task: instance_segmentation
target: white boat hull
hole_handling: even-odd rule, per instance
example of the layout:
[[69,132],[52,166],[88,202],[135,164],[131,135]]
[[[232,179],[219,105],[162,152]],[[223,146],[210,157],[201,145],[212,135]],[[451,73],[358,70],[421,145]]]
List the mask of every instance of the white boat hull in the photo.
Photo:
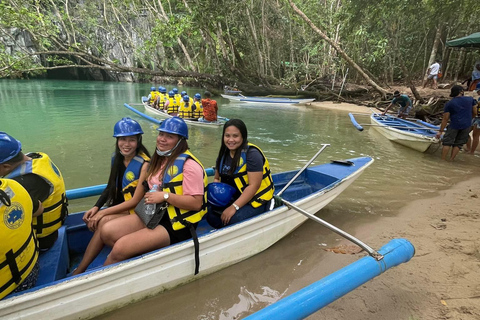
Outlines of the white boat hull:
[[[72,278],[35,291],[26,293],[0,302],[0,319],[33,319],[37,320],[72,319],[88,319],[197,279],[248,258],[266,249],[301,225],[307,218],[296,211],[283,206],[244,222],[218,230],[200,238],[200,273],[194,277],[195,263],[193,241],[181,243],[108,268]],[[374,160],[370,162],[330,188],[319,191],[294,203],[309,212],[315,213],[327,205],[353,182]]]
[[241,95],[234,95],[236,96],[231,95],[221,94],[223,98],[234,101],[241,102],[256,104],[267,104],[288,105],[292,105],[307,104],[312,102],[316,99],[313,98],[309,99],[300,99],[278,98],[256,97],[248,97]]
[[421,135],[416,133],[412,133],[392,127],[385,125],[378,121],[372,116],[370,118],[374,128],[378,131],[384,136],[388,139],[394,142],[410,148],[421,152],[425,152],[428,148],[434,144],[440,143],[437,139],[425,135]]

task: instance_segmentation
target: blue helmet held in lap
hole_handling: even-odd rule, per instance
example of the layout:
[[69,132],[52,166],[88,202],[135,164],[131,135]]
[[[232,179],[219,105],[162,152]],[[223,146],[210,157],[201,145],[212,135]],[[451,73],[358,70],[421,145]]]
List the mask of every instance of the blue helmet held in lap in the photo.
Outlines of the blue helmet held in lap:
[[167,119],[163,121],[162,122],[157,130],[163,132],[169,133],[176,134],[187,139],[188,139],[188,129],[187,125],[184,120],[179,117],[173,117]]
[[120,137],[131,136],[144,133],[139,123],[136,121],[128,117],[124,117],[119,121],[115,124],[113,137]]
[[225,183],[217,182],[212,182],[207,187],[207,200],[210,205],[217,207],[225,207],[229,205],[236,190],[234,187]]
[[21,142],[4,132],[0,132],[0,164],[8,161],[15,157],[21,150]]

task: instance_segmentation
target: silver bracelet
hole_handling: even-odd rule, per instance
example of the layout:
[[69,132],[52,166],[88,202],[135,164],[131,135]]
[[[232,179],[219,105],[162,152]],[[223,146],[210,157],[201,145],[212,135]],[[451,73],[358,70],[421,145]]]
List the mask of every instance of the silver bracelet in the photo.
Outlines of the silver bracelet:
[[234,203],[232,204],[236,210],[237,211],[241,208],[236,204]]

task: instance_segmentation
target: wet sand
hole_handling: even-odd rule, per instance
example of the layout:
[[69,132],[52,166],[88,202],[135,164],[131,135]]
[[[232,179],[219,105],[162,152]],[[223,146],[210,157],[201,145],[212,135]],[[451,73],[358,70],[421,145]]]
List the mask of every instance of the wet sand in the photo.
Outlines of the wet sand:
[[[378,248],[393,238],[406,238],[415,246],[416,252],[414,257],[408,262],[390,270],[336,301],[308,318],[311,319],[366,319],[375,320],[386,319],[425,320],[442,319],[467,320],[480,319],[480,231],[480,214],[478,209],[480,202],[480,178],[476,177],[456,185],[449,190],[441,191],[439,195],[433,198],[413,201],[407,205],[395,216],[382,218],[373,224],[364,225],[357,228],[354,235],[373,247]],[[358,260],[358,255],[351,255],[352,261]]]
[[[408,262],[390,270],[309,317],[309,319],[366,319],[373,320],[377,319],[434,320],[442,319],[465,320],[480,319],[480,210],[480,178],[476,177],[456,185],[433,198],[417,200],[409,203],[396,214],[357,228],[354,235],[374,248],[379,248],[393,238],[406,238],[413,244],[416,250],[415,256]],[[370,108],[340,103],[322,102],[311,104],[315,107],[341,110],[350,112],[371,113]],[[352,255],[346,259],[353,261],[358,260],[359,255]],[[350,244],[344,240],[345,245]]]

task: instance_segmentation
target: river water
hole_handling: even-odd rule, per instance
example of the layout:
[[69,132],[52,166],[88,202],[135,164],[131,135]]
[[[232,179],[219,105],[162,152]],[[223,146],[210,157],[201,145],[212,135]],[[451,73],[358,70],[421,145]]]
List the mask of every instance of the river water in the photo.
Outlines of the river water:
[[[247,124],[250,141],[260,146],[268,157],[273,173],[301,168],[325,143],[331,144],[313,164],[362,156],[372,156],[376,161],[347,190],[317,215],[341,228],[354,228],[357,223],[373,223],[379,217],[392,215],[407,202],[416,199],[430,197],[440,190],[480,173],[479,157],[460,154],[454,163],[441,162],[438,151],[431,153],[421,153],[390,142],[371,128],[359,133],[351,124],[346,111],[327,109],[309,106],[266,106],[231,102],[216,96],[219,106],[219,114],[229,118],[241,118]],[[116,83],[81,81],[21,80],[0,80],[0,131],[5,131],[21,141],[24,152],[39,151],[47,153],[62,171],[68,189],[106,183],[109,174],[110,158],[114,150],[113,125],[123,117],[128,116],[138,120],[144,131],[143,142],[151,152],[155,149],[156,126],[123,107],[124,102],[130,103],[141,111],[140,97],[149,93],[150,84]],[[247,260],[191,283],[152,298],[102,316],[97,319],[129,319],[136,317],[143,319],[236,319],[241,318],[288,294],[324,276],[321,265],[342,257],[322,250],[325,246],[331,247],[340,241],[338,236],[312,221],[308,221],[299,228],[269,249]],[[207,166],[213,166],[219,148],[222,128],[189,127],[189,144],[192,152]],[[70,201],[70,213],[90,208],[97,199]],[[204,93],[201,88],[177,87],[192,96],[197,92]]]

